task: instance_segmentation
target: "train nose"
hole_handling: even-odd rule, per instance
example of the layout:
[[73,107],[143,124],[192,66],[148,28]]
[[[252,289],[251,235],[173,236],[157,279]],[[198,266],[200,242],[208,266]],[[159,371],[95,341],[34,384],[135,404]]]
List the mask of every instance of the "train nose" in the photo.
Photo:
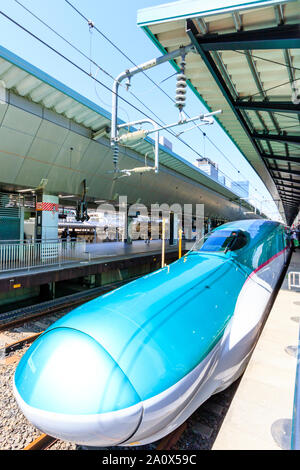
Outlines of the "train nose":
[[142,414],[142,407],[140,398],[127,377],[117,364],[104,348],[90,336],[77,330],[69,328],[56,328],[47,332],[35,341],[23,357],[18,366],[15,374],[14,389],[16,399],[21,409],[29,421],[42,431],[52,436],[79,444],[94,446],[112,446],[127,440],[138,428]]

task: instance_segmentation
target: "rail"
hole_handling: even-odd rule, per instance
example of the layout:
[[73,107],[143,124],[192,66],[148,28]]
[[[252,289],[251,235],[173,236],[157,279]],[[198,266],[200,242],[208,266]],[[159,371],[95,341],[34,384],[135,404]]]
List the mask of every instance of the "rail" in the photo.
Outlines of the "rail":
[[294,272],[292,271],[288,273],[288,287],[289,291],[292,287],[300,288],[300,272]]
[[55,240],[57,241],[35,242],[27,241],[1,242],[0,245],[0,271],[9,271],[21,269],[30,269],[42,266],[59,265],[69,262],[78,260],[87,259],[88,255],[85,251],[86,245],[85,241],[66,241]]

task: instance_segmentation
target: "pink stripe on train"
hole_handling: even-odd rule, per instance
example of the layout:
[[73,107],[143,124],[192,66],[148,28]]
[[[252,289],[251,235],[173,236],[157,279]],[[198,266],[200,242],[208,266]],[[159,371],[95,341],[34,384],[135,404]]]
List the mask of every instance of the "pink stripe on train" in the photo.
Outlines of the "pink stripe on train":
[[287,245],[284,249],[274,255],[269,259],[265,262],[256,268],[248,277],[246,281],[247,282],[249,278],[250,278],[260,270],[271,262],[282,254],[285,253],[283,252],[289,248]]

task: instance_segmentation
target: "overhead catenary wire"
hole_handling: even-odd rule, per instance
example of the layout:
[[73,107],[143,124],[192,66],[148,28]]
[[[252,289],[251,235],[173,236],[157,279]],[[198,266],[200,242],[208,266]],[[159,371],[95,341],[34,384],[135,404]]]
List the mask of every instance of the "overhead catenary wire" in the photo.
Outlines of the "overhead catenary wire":
[[[30,31],[11,18],[2,11],[0,13],[5,17],[23,30],[29,34],[44,45],[46,46],[63,58],[72,65],[79,69],[79,70],[95,80],[101,85],[111,92],[111,90],[104,84],[98,80],[93,77],[91,77],[89,73],[77,64],[70,59],[65,56],[47,43]],[[120,96],[121,99],[136,110],[145,116],[148,117],[148,116],[135,106],[124,98]],[[184,141],[177,137],[180,141],[184,144],[199,156],[202,157],[196,150]],[[233,180],[220,170],[218,171],[231,181]],[[167,131],[176,137],[171,131],[167,129]]]
[[[89,62],[89,63],[94,65],[97,68],[96,77],[99,71],[103,73],[113,81],[114,81],[115,77],[114,77],[106,70],[102,67],[95,61],[91,58],[91,42],[90,43],[90,56],[89,56],[59,33],[46,23],[38,16],[29,9],[18,0],[13,0],[23,8],[37,20],[47,28],[58,37],[61,39],[71,47]],[[136,97],[137,96],[129,90],[129,93],[143,105],[147,109],[151,112],[159,119],[161,119],[157,115],[140,100]],[[94,24],[88,19],[89,30],[91,33],[91,29],[94,28]],[[108,106],[99,96],[97,92],[96,93],[99,99],[107,106]],[[119,84],[124,88],[126,88],[124,84]],[[90,74],[92,77],[91,69],[90,67]],[[125,108],[120,108],[123,110]]]
[[[91,78],[96,82],[107,90],[112,93],[112,90],[106,85],[81,67],[49,44],[47,43],[13,19],[4,13],[5,12],[0,11],[3,16],[27,33],[64,59],[69,63],[85,74]],[[82,55],[88,60],[91,59],[79,49],[54,30],[41,20],[43,24],[51,29],[51,31],[58,35],[62,39],[65,41],[78,52]],[[120,95],[120,99],[124,101],[128,105],[132,107],[137,111],[143,115],[149,118],[149,116],[142,111],[133,104],[121,96]],[[176,138],[185,145],[200,157],[203,157],[200,153],[182,139],[178,137]],[[92,61],[94,65],[98,67],[102,71],[112,79],[115,80],[108,72],[101,67],[94,61]],[[165,124],[153,111],[148,108],[163,124]],[[171,130],[167,129],[165,130],[175,137],[176,136]],[[232,179],[224,173],[219,171],[230,180]],[[147,106],[139,100],[143,106],[147,107]],[[18,0],[14,0],[19,4],[22,5]],[[33,15],[38,19],[37,15]],[[26,10],[30,13],[27,7]]]
[[[90,39],[90,58],[82,51],[65,38],[62,35],[52,28],[40,18],[25,6],[18,0],[14,1],[22,7],[46,27],[59,37],[70,46],[84,57],[91,63],[93,63],[96,67],[114,81],[114,77],[91,58],[91,36]],[[68,5],[81,16],[84,21],[88,24],[90,34],[92,29],[94,29],[129,61],[136,66],[135,62],[100,30],[95,24],[82,13],[69,1],[65,0]],[[245,177],[216,145],[207,135],[207,139],[214,147],[226,160],[241,176]],[[165,124],[157,114],[144,103],[133,93],[130,90],[129,92],[136,100],[156,117],[161,123]],[[199,156],[202,157],[197,151],[186,142],[179,137],[179,134],[167,129],[167,131]],[[143,71],[144,75],[162,92],[176,105],[176,101],[151,78]],[[222,171],[219,168],[219,172],[225,177],[232,181],[232,179]],[[96,90],[96,81],[95,83],[95,92],[99,99],[99,96]],[[185,112],[186,116],[190,118],[189,114]],[[92,76],[91,71],[91,64],[90,67],[90,76]],[[199,129],[203,133],[203,130]]]
[[[106,85],[98,79],[90,75],[88,71],[87,71],[70,59],[53,47],[40,38],[23,26],[0,10],[0,14],[30,35],[47,47],[76,68],[89,77],[94,80],[112,94],[112,90]],[[138,108],[132,103],[131,103],[123,97],[119,96],[120,99],[128,105],[135,109],[138,112],[144,116],[151,119],[147,114]],[[201,156],[197,151],[182,139],[178,138],[183,144],[187,146],[199,156]],[[166,129],[173,137],[175,135],[170,130]],[[156,114],[152,112],[149,107],[149,109],[154,115]],[[140,102],[145,106],[144,103]],[[161,121],[163,124],[165,122]]]
[[[121,54],[133,65],[136,67],[138,65],[123,51],[105,34],[95,25],[95,30],[107,41]],[[208,140],[212,146],[213,145],[216,150],[220,152],[220,153],[232,167],[236,171],[242,176],[247,179],[226,156],[215,144],[206,134],[207,141]],[[144,71],[142,71],[143,75],[155,86],[163,93],[176,105],[176,101],[164,90]],[[86,23],[89,19],[77,8],[68,0],[65,1]],[[182,140],[175,133],[171,132],[172,135],[180,140]],[[231,180],[227,175],[219,170],[222,174]],[[186,117],[190,118],[189,114],[185,111]],[[198,127],[199,131],[203,134],[203,130]]]
[[[118,46],[105,34],[95,25],[95,30],[107,41],[134,66],[137,67],[137,64]],[[157,88],[166,96],[176,105],[176,101],[162,88],[144,71],[142,71],[143,75]],[[225,155],[213,141],[207,136],[206,137],[207,139],[214,148],[220,152],[220,153],[232,167],[236,171],[242,176],[246,178],[236,167]],[[64,0],[73,10],[77,12],[86,23],[89,19],[68,0]],[[189,114],[185,111],[186,117],[190,118]],[[202,129],[198,128],[201,133],[203,134]],[[173,136],[178,138],[172,131]],[[232,179],[228,177],[228,175],[227,178]]]
[[[50,25],[43,21],[43,20],[30,10],[18,0],[14,0],[15,2],[23,8],[31,15],[42,24],[71,47],[82,56],[98,68],[106,75],[114,81],[114,77],[110,74],[98,64],[95,61],[76,46],[59,33],[50,26]],[[3,13],[4,12],[0,12],[2,15]],[[33,36],[33,33],[29,33],[32,34]]]

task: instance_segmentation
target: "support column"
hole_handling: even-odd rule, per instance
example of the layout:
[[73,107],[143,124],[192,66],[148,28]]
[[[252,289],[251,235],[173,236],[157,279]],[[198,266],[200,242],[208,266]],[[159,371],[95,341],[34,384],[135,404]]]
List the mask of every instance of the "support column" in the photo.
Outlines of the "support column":
[[58,196],[50,195],[43,192],[37,192],[36,213],[36,240],[45,242],[46,241],[58,241],[58,204],[59,200]]
[[178,214],[174,213],[175,212],[170,212],[169,227],[170,232],[169,245],[172,246],[176,246],[178,242]]
[[20,237],[19,237],[21,242],[23,242],[24,238],[24,207],[20,207]]
[[126,229],[125,236],[126,237],[124,241],[128,244],[132,244],[132,239],[130,233],[131,235],[130,228],[132,221],[133,223],[134,217],[128,215],[128,212],[127,215],[126,220],[126,224],[125,231]]

